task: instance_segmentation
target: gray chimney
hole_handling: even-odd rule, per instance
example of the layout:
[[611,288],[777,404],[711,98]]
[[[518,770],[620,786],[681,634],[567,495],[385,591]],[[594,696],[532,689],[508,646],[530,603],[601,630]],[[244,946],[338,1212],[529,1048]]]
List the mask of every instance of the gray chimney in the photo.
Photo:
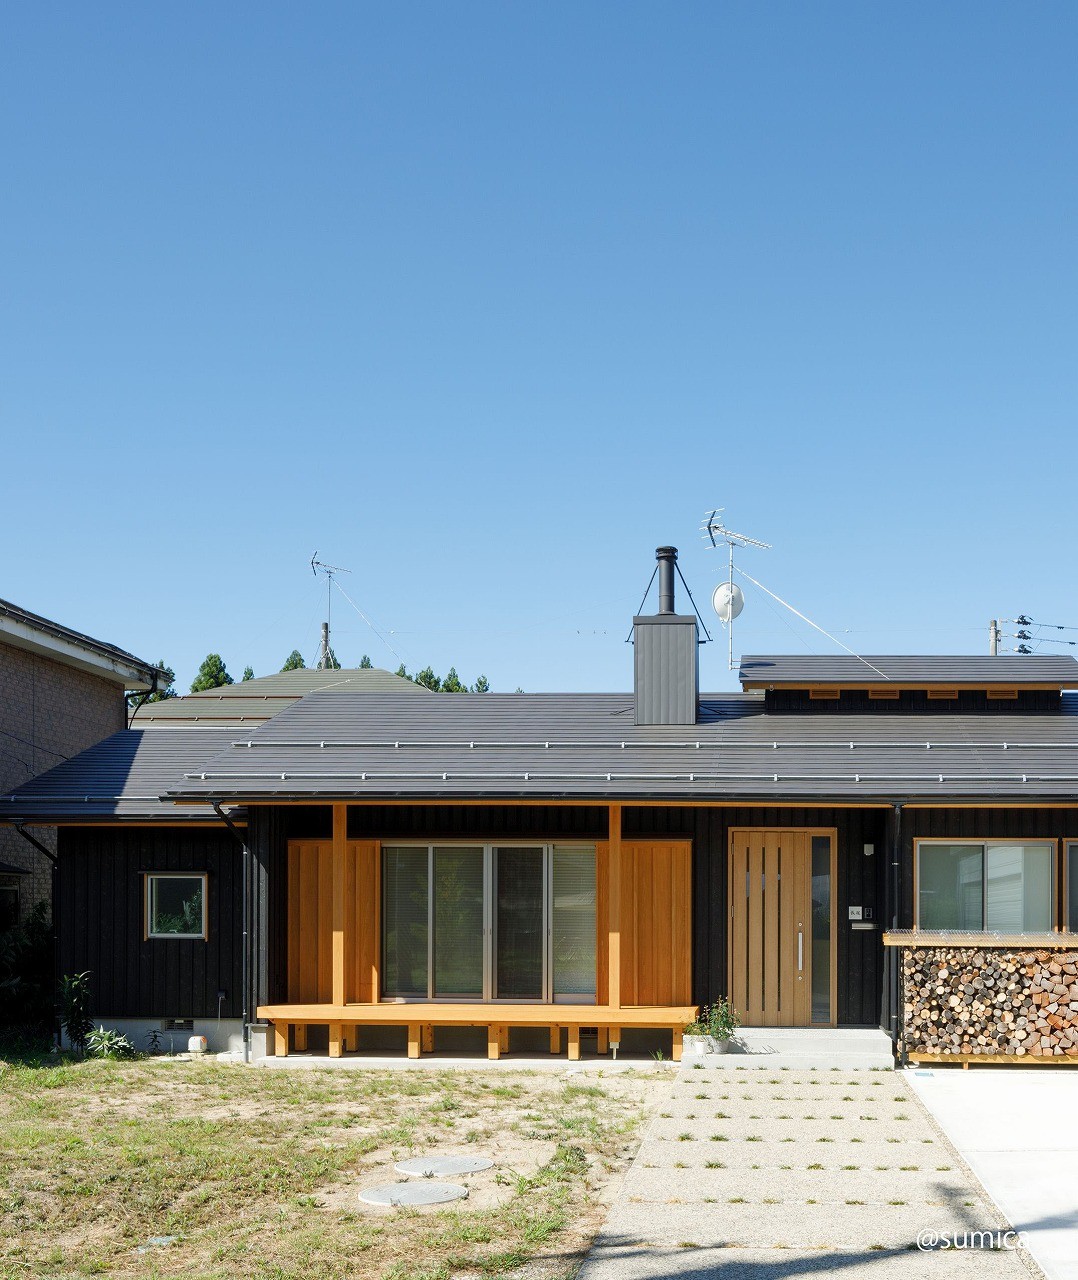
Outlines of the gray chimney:
[[656,549],[659,583],[659,613],[652,616],[634,617],[634,683],[635,723],[639,725],[677,724],[695,724],[697,716],[698,690],[698,661],[697,620],[695,615],[677,615],[674,611],[674,585],[677,550],[673,547],[660,547]]

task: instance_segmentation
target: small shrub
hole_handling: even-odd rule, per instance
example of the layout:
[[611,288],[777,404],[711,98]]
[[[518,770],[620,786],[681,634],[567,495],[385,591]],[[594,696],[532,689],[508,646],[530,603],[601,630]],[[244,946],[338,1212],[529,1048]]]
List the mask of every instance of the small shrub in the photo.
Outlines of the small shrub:
[[90,1029],[85,1038],[85,1051],[88,1056],[95,1058],[117,1060],[134,1058],[136,1054],[134,1047],[124,1034],[112,1029],[107,1029],[102,1026]]
[[93,1029],[93,1023],[89,1015],[90,989],[89,985],[90,971],[80,973],[64,975],[60,983],[58,1002],[61,1025],[70,1043],[81,1056],[85,1053],[89,1034]]

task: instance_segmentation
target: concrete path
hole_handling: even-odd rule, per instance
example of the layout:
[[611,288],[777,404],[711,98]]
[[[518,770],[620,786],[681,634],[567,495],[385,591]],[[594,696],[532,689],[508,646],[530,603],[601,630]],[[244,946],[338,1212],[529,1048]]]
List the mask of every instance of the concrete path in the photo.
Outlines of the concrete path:
[[1078,1280],[1078,1075],[1068,1068],[1039,1067],[1033,1069],[975,1067],[967,1071],[952,1069],[912,1070],[904,1073],[936,1120],[1014,1226],[1028,1233],[1029,1251],[1051,1280]]
[[964,1278],[971,1280],[1025,1280],[1038,1272],[1014,1249],[985,1247],[919,1251],[918,1233],[1006,1232],[1009,1226],[916,1099],[904,1074],[889,1070],[762,1067],[705,1059],[685,1064],[671,1082],[669,1099],[656,1115],[579,1280],[637,1280],[679,1277],[688,1280],[770,1280],[827,1273],[865,1280]]
[[705,1055],[704,1061],[711,1066],[755,1066],[828,1069],[837,1063],[848,1069],[892,1068],[894,1064],[890,1038],[884,1031],[874,1028],[741,1028],[726,1055]]

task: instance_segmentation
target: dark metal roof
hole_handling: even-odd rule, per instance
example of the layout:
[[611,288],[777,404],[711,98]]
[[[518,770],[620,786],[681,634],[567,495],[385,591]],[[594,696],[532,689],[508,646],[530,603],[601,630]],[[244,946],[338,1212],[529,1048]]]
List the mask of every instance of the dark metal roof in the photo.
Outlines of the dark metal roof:
[[635,726],[632,695],[586,694],[450,696],[421,699],[383,694],[314,693],[249,735],[234,736],[231,745],[176,781],[174,795],[268,801],[277,798],[489,797],[856,801],[884,802],[895,799],[1070,800],[1078,799],[1078,698],[1064,697],[1060,714],[767,716],[761,694],[704,695],[697,725]]
[[310,692],[319,690],[332,691],[396,692],[429,695],[429,690],[379,667],[334,670],[301,669],[276,673],[231,685],[141,705],[133,715],[132,726],[147,727],[158,724],[195,723],[227,723],[239,726],[266,721]]
[[39,634],[109,662],[130,668],[141,679],[128,681],[128,687],[150,687],[155,676],[163,677],[165,673],[154,665],[117,646],[101,641],[24,609],[10,602],[0,599],[0,634],[16,645],[29,643],[26,639],[20,642],[19,635],[26,637],[27,632]]
[[226,747],[235,734],[234,728],[179,727],[123,730],[24,784],[10,795],[0,797],[0,821],[92,821],[106,819],[156,819],[171,822],[215,816],[205,803],[176,805],[159,797],[189,770],[199,767],[205,760]]
[[1078,660],[1066,655],[941,655],[925,656],[911,655],[857,656],[841,655],[747,655],[741,659],[739,678],[745,688],[818,684],[858,687],[895,682],[919,687],[936,686],[972,686],[979,687],[1037,684],[1060,688],[1078,688]]

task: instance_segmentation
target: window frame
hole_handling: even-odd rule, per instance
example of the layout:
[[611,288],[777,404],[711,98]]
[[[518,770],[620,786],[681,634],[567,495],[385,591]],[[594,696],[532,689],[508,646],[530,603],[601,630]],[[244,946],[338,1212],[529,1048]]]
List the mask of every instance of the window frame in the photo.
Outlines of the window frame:
[[[144,941],[207,941],[209,936],[208,925],[208,888],[209,874],[205,872],[165,872],[143,872],[143,906],[144,918],[143,937]],[[197,880],[202,881],[202,928],[200,933],[153,932],[152,882],[159,880]]]
[[[553,919],[553,856],[555,848],[591,852],[596,879],[595,957],[598,969],[600,922],[598,918],[600,840],[561,839],[457,840],[383,840],[379,852],[379,963],[379,1003],[530,1005],[587,1004],[590,1000],[579,995],[555,995],[554,988]],[[483,990],[480,996],[434,995],[434,850],[451,848],[480,848],[483,855]],[[543,994],[538,997],[498,996],[496,965],[497,945],[496,850],[509,848],[540,849],[543,856],[542,908],[543,912]],[[428,900],[427,929],[427,995],[392,995],[385,992],[385,889],[384,856],[388,849],[426,849],[428,858],[427,888]],[[597,990],[590,1002],[599,1003]]]
[[[1047,930],[1009,931],[1012,936],[1036,935],[1048,932],[1058,932],[1060,894],[1059,861],[1060,840],[1054,837],[998,837],[957,836],[945,837],[914,838],[914,865],[913,904],[914,932],[989,935],[1005,932],[990,929],[987,924],[988,852],[991,847],[1045,847],[1051,852],[1051,883],[1049,905],[1049,926]],[[957,845],[981,846],[981,928],[976,930],[946,929],[923,929],[920,922],[921,848],[936,846],[952,847]]]
[[1078,934],[1078,927],[1071,928],[1069,910],[1071,887],[1071,876],[1070,857],[1072,849],[1078,856],[1078,838],[1064,837],[1061,842],[1062,850],[1062,887],[1060,917],[1062,932],[1070,934]]

